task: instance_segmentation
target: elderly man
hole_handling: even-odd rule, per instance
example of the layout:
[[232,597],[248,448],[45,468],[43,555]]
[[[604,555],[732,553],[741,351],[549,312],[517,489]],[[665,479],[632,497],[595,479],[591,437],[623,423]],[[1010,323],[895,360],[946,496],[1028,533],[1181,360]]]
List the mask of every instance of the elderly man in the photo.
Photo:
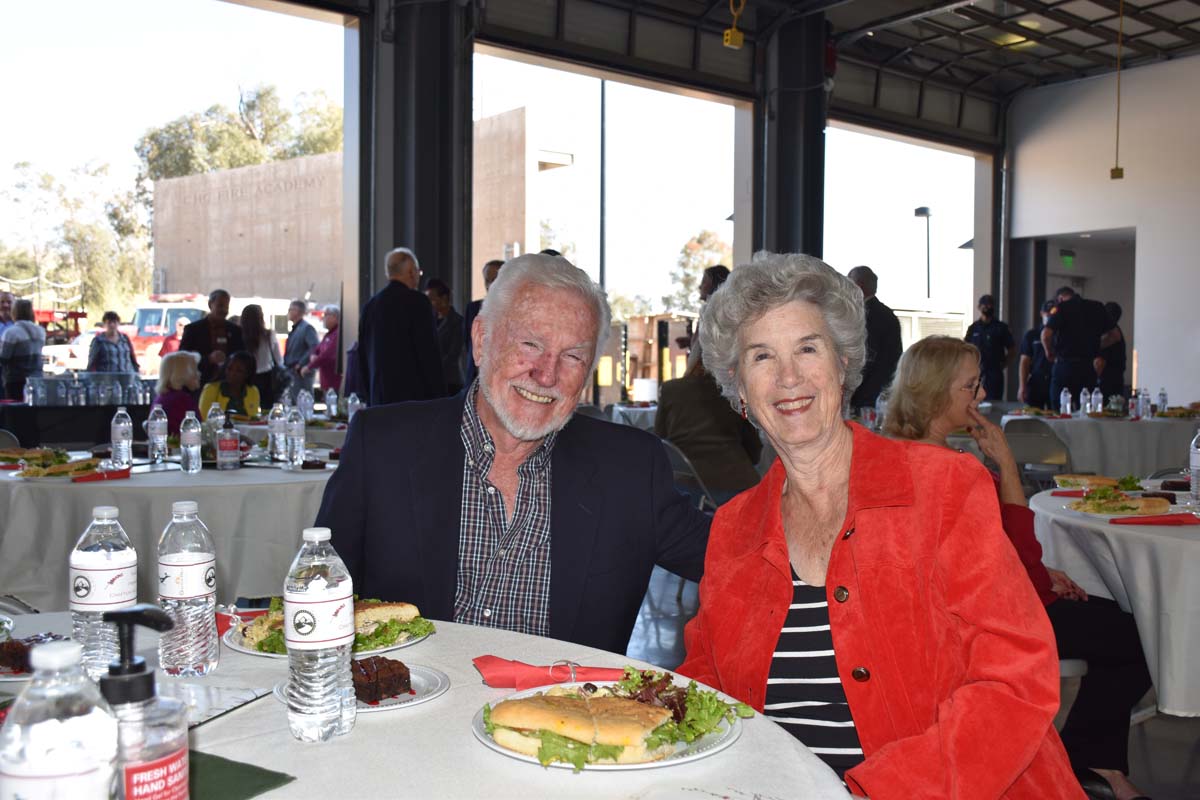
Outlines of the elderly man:
[[387,285],[366,303],[361,314],[358,339],[359,380],[367,388],[370,405],[376,405],[437,398],[447,395],[436,331],[435,315],[429,299],[417,290],[421,272],[416,256],[410,249],[401,247],[390,251],[385,258]]
[[[470,332],[475,318],[479,313],[483,304],[483,299],[477,299],[468,303],[464,311],[463,320],[463,334],[466,345],[466,365],[464,385],[469,385],[475,380],[477,373],[473,352]],[[504,264],[503,260],[489,260],[484,266],[482,271],[485,287],[485,292],[489,291]]]
[[318,336],[313,326],[306,321],[307,303],[303,300],[297,299],[292,301],[288,308],[287,317],[292,326],[285,343],[284,364],[290,378],[288,391],[293,404],[300,390],[305,389],[311,392],[313,387],[313,379],[311,373],[304,372],[314,351],[318,345]]
[[862,290],[866,314],[867,358],[863,371],[862,382],[855,391],[850,402],[852,408],[874,406],[882,389],[890,383],[903,350],[900,324],[892,309],[881,302],[877,297],[878,277],[869,266],[856,266],[846,276]]
[[472,329],[480,378],[456,398],[367,409],[354,418],[337,472],[330,478],[316,523],[333,529],[333,543],[348,566],[360,595],[414,602],[426,616],[547,636],[618,652],[625,650],[655,563],[693,580],[701,574],[709,521],[674,489],[671,469],[659,441],[642,431],[572,414],[609,330],[610,312],[602,289],[562,257],[524,255],[506,263]]
[[225,289],[216,289],[210,293],[208,302],[209,314],[185,327],[179,350],[194,352],[199,355],[199,368],[202,386],[216,379],[228,355],[244,349],[241,328],[227,320],[230,300],[230,294]]

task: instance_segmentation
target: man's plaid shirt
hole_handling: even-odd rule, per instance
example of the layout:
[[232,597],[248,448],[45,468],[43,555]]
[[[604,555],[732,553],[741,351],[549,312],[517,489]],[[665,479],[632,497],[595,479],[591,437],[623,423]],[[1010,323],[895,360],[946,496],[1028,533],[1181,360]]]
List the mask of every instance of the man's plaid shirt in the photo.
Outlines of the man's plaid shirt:
[[487,478],[494,458],[494,445],[475,408],[480,386],[476,380],[466,399],[460,432],[465,451],[459,546],[459,562],[455,600],[455,621],[545,636],[549,628],[548,614],[551,571],[551,453],[557,433],[550,434],[518,469],[519,481],[511,522],[507,521],[503,495]]

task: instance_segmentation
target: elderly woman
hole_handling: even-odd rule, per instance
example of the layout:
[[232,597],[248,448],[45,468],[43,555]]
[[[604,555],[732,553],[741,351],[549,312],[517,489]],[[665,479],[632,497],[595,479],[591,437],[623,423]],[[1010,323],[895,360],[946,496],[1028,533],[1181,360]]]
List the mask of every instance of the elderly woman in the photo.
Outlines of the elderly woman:
[[1000,428],[981,415],[976,408],[985,395],[980,385],[980,353],[973,345],[952,337],[932,336],[915,343],[902,357],[891,389],[884,433],[897,438],[920,441],[946,448],[949,432],[965,427],[1000,471],[994,478],[1004,528],[1046,610],[1055,633],[1059,658],[1085,658],[1089,668],[1062,732],[1062,741],[1089,795],[1127,800],[1142,794],[1127,778],[1130,711],[1152,685],[1135,622],[1113,600],[1089,596],[1064,573],[1045,567],[1022,486],[1019,468]]
[[213,403],[217,403],[224,412],[238,414],[253,418],[258,417],[261,409],[259,390],[251,381],[255,371],[255,358],[247,351],[238,351],[230,355],[223,366],[223,375],[222,379],[205,384],[198,402],[205,421]]
[[1083,798],[1052,722],[1058,703],[1058,666],[1050,624],[1003,531],[989,475],[975,459],[949,451],[886,439],[843,420],[846,404],[860,380],[865,354],[865,322],[860,290],[829,266],[809,256],[761,254],[735,271],[703,312],[701,339],[704,363],[731,402],[759,426],[780,456],[761,483],[722,506],[713,520],[697,616],[686,628],[687,657],[679,672],[719,688],[772,717],[838,772],[854,794],[878,800],[918,798]]
[[14,322],[0,334],[0,367],[3,373],[4,395],[8,400],[22,400],[26,378],[42,376],[42,352],[46,339],[45,329],[36,323],[32,302],[22,298],[14,303]]
[[181,423],[187,411],[200,412],[194,392],[199,388],[199,376],[196,354],[186,351],[177,351],[166,356],[160,362],[159,375],[154,403],[161,406],[167,415],[168,423],[168,434],[179,435]]
[[139,367],[133,346],[128,336],[119,331],[120,317],[115,311],[106,311],[102,317],[103,328],[93,339],[90,347],[87,367],[87,371],[94,372],[139,374]]
[[337,367],[339,344],[340,309],[336,306],[327,306],[323,313],[323,324],[327,332],[314,349],[307,362],[300,370],[301,377],[306,377],[316,371],[319,376],[319,388],[323,392],[331,388],[336,390],[340,389],[342,376],[337,372]]

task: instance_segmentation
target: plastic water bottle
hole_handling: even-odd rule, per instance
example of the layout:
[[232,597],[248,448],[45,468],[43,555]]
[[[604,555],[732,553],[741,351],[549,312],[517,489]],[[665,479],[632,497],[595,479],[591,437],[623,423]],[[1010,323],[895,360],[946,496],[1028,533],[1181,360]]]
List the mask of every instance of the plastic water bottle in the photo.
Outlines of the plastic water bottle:
[[1098,386],[1091,391],[1091,410],[1098,413],[1103,412],[1105,400],[1102,392]]
[[1080,416],[1086,416],[1091,410],[1091,393],[1086,387],[1080,390],[1078,411]]
[[296,406],[299,408],[305,421],[311,420],[313,416],[313,412],[315,401],[311,392],[306,389],[299,391],[297,397]]
[[268,444],[269,455],[272,461],[286,461],[286,413],[282,403],[275,403],[268,415]]
[[205,422],[209,440],[215,448],[219,431],[224,427],[225,419],[225,415],[219,403],[214,401],[209,410]]
[[110,426],[111,442],[111,460],[116,468],[123,469],[132,465],[132,449],[133,429],[132,420],[125,407],[120,406],[113,418]]
[[347,421],[352,420],[355,414],[362,409],[363,405],[357,394],[352,391],[347,400]]
[[137,553],[118,520],[118,509],[113,506],[98,506],[93,509],[93,520],[81,535],[70,555],[69,567],[70,591],[70,606],[73,628],[72,638],[83,646],[83,668],[94,681],[105,674],[110,663],[118,655],[118,642],[115,628],[101,619],[103,612],[121,609],[134,605],[137,599]]
[[1063,416],[1069,416],[1071,413],[1071,397],[1070,390],[1064,387],[1060,393],[1059,402],[1059,413]]
[[172,518],[161,534],[158,545],[158,586],[159,606],[173,619],[174,627],[159,637],[159,664],[166,674],[174,676],[203,676],[216,669],[219,658],[219,645],[215,621],[216,583],[216,559],[214,542],[207,528],[197,516],[197,502],[181,501],[172,504]]
[[156,464],[164,463],[167,455],[168,418],[165,412],[160,405],[155,404],[148,417],[147,424],[147,432],[149,440],[149,452],[152,462]]
[[202,467],[202,454],[201,450],[202,436],[202,426],[194,411],[188,410],[180,427],[181,465],[184,472],[188,474],[195,474],[200,472]]
[[289,409],[286,419],[286,460],[289,465],[298,467],[303,464],[305,453],[305,419],[299,407],[294,406]]
[[216,465],[219,470],[232,470],[241,468],[240,439],[238,431],[234,428],[232,417],[226,417],[222,428],[217,432],[216,447]]
[[35,405],[35,390],[32,382],[27,379],[24,385],[23,392],[23,401],[25,405],[30,406]]
[[1158,410],[1160,413],[1168,410],[1168,395],[1165,387],[1161,387],[1157,397],[1158,403]]
[[1148,388],[1143,388],[1141,391],[1140,404],[1143,418],[1153,418],[1154,412],[1151,403],[1151,396]]
[[0,730],[0,798],[69,798],[73,800],[105,800],[116,796],[114,782],[118,742],[118,723],[94,683],[87,678],[81,667],[82,647],[75,641],[58,641],[35,646],[29,655],[34,677],[17,698]]
[[1189,465],[1190,471],[1190,487],[1191,503],[1194,505],[1200,505],[1200,431],[1192,440],[1190,447]]
[[303,544],[290,569],[284,587],[284,631],[289,661],[289,676],[286,694],[289,726],[293,736],[302,741],[327,741],[334,736],[350,733],[356,718],[356,704],[350,670],[351,652],[354,636],[353,584],[346,567],[329,542],[329,528],[308,528],[303,531]]

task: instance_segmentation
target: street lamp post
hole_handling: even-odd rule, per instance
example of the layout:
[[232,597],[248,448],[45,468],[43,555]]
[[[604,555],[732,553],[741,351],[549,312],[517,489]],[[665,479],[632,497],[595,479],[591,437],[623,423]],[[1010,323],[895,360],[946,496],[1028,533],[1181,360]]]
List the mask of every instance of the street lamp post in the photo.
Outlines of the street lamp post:
[[927,298],[931,298],[931,279],[930,254],[931,250],[930,245],[930,223],[931,211],[929,207],[919,207],[914,210],[914,216],[924,218],[926,222],[927,242],[926,252],[927,258]]

